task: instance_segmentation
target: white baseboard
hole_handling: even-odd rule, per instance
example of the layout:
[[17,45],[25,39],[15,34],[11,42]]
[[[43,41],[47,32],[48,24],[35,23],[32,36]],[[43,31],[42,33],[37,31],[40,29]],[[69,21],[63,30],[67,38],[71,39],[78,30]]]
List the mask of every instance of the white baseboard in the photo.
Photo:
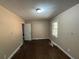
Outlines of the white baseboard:
[[68,56],[72,59],[76,59],[73,57],[67,52],[62,48],[60,47],[62,46],[60,46],[53,41],[51,40],[50,46],[51,44],[52,48],[54,44],[56,46]]
[[22,42],[17,48],[18,49],[14,49],[16,50],[7,58],[10,59],[11,59],[20,48],[23,44]]
[[23,40],[26,41],[32,41],[32,39],[30,40]]
[[50,39],[48,38],[32,38],[32,40],[37,40],[46,39]]

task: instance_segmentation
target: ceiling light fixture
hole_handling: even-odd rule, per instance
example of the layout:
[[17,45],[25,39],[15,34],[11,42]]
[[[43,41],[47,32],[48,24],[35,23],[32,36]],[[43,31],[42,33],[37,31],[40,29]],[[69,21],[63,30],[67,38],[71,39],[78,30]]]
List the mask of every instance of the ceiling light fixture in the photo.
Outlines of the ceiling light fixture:
[[37,13],[41,13],[43,10],[39,8],[37,8],[36,11]]

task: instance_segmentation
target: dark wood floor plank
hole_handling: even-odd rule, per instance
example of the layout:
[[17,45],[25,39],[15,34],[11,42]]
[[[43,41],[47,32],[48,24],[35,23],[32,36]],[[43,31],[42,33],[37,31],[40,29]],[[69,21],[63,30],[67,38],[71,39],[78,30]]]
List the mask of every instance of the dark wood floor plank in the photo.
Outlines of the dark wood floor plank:
[[54,47],[50,46],[49,42],[50,44],[50,40],[34,40],[32,41],[25,41],[23,45],[18,52],[14,55],[12,59],[71,59],[69,57],[65,55],[62,51],[55,46]]

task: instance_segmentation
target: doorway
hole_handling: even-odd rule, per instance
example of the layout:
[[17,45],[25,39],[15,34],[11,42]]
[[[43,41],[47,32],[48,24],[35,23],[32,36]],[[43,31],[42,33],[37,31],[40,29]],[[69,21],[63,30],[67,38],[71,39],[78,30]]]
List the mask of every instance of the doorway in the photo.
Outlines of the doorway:
[[27,39],[28,41],[32,40],[32,34],[31,36],[32,33],[31,28],[31,24],[24,24],[24,38],[25,42]]

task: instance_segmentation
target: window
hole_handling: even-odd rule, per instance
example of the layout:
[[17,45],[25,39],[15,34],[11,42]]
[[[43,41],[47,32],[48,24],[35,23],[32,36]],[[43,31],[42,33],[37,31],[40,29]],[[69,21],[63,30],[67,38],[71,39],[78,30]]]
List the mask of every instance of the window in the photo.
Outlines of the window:
[[52,35],[56,37],[57,39],[58,35],[58,22],[54,22],[53,24],[52,22]]

